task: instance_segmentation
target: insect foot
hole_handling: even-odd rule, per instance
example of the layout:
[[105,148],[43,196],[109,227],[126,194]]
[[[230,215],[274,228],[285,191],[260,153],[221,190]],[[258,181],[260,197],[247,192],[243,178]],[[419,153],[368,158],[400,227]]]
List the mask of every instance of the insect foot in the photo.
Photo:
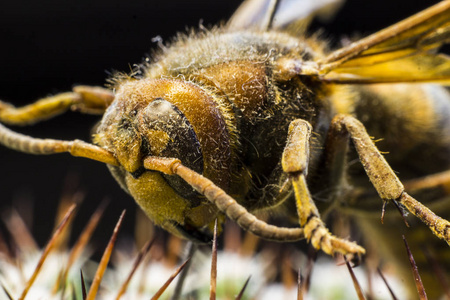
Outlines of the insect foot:
[[306,186],[305,176],[301,175],[292,177],[291,180],[293,184],[300,224],[304,229],[305,236],[315,249],[320,249],[331,256],[336,253],[340,253],[344,255],[365,254],[365,249],[353,242],[339,238],[331,234],[321,219],[318,210],[310,196],[309,192]]
[[320,249],[326,253],[332,255],[336,253],[340,253],[344,255],[358,255],[365,254],[365,249],[354,242],[339,238],[331,234],[321,219],[317,217],[312,217],[308,223],[304,226],[304,230],[306,238],[308,239],[315,249]]

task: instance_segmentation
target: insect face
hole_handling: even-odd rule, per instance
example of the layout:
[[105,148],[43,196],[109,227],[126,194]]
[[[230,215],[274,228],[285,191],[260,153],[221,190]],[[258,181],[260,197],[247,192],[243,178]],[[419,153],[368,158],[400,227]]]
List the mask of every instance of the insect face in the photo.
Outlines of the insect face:
[[[123,188],[128,191],[154,222],[175,233],[204,241],[208,236],[201,238],[199,229],[209,225],[217,216],[217,209],[189,185],[179,177],[146,170],[143,165],[143,159],[149,156],[178,158],[186,166],[199,173],[210,174],[219,184],[226,186],[230,179],[228,173],[219,171],[229,168],[230,160],[228,134],[223,118],[219,110],[209,94],[193,84],[178,80],[150,80],[132,81],[122,85],[116,94],[114,102],[110,105],[98,127],[98,131],[95,136],[95,142],[103,148],[114,153],[121,167],[112,166],[110,169]],[[214,143],[219,143],[225,151],[211,153],[211,149]],[[214,132],[209,131],[210,126],[216,128]]]

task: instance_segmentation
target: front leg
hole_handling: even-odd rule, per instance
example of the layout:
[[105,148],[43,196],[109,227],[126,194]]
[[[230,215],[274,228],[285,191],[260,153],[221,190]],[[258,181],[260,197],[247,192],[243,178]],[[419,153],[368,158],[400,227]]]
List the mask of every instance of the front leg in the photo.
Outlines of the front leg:
[[311,133],[311,125],[303,120],[299,119],[292,122],[289,127],[288,140],[282,158],[282,163],[283,171],[289,174],[294,189],[298,215],[300,224],[304,229],[306,237],[316,249],[321,249],[328,254],[340,253],[345,254],[364,254],[366,251],[355,243],[335,237],[329,232],[321,218],[318,210],[311,196],[306,183],[306,177],[308,168],[309,154],[309,141]]
[[450,245],[450,222],[438,216],[425,206],[406,193],[403,185],[387,162],[378,150],[365,129],[364,125],[352,116],[344,115],[338,115],[333,120],[331,125],[329,135],[335,137],[341,137],[341,139],[351,139],[359,156],[361,162],[371,182],[377,191],[382,200],[387,202],[394,201],[403,206],[429,227],[435,235],[444,240]]
[[101,87],[81,86],[75,86],[72,92],[61,93],[56,95],[41,99],[31,104],[17,108],[6,102],[0,101],[0,122],[12,125],[20,125],[18,126],[30,125],[52,118],[65,112],[70,109],[79,111],[83,113],[98,114],[103,114],[106,109],[114,99],[114,95],[112,91]]

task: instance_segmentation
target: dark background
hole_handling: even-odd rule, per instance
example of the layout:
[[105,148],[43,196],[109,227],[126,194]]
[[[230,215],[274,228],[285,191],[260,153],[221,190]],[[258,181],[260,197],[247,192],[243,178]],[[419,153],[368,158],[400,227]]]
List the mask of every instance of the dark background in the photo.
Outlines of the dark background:
[[[40,1],[17,0],[0,2],[0,99],[19,105],[29,103],[40,97],[70,90],[74,84],[103,85],[111,70],[129,71],[132,65],[140,62],[144,54],[156,45],[150,40],[159,34],[165,41],[175,33],[198,25],[201,18],[205,25],[228,19],[241,0],[216,1],[196,0],[131,1],[103,0]],[[4,210],[19,198],[31,198],[34,206],[34,216],[33,231],[41,244],[47,240],[52,229],[55,211],[67,178],[74,182],[79,181],[75,185],[86,192],[86,198],[82,205],[75,224],[76,230],[84,223],[103,198],[108,197],[111,201],[97,238],[106,239],[122,209],[128,210],[125,226],[129,231],[133,226],[133,218],[136,207],[133,200],[119,188],[104,165],[64,154],[49,156],[36,156],[19,153],[0,147],[0,210]],[[345,34],[359,33],[367,34],[383,28],[439,1],[383,0],[353,0],[346,3],[331,25],[314,24],[314,28],[325,27],[325,36],[333,36],[334,43]],[[27,128],[13,128],[18,131],[37,137],[90,140],[90,130],[99,118],[69,113],[53,120]]]

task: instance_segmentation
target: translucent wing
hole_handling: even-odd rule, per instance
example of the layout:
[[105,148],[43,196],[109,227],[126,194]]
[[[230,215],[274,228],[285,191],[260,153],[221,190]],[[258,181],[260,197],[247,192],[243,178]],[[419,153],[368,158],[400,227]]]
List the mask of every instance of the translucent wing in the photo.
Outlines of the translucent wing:
[[439,47],[450,41],[450,0],[445,0],[415,15],[332,53],[322,61],[318,62],[319,66],[319,74],[323,80],[340,83],[366,83],[389,82],[439,82],[450,85],[450,58],[443,54],[436,54]]
[[338,9],[345,0],[255,0],[245,0],[232,16],[228,23],[228,28],[231,30],[255,29],[266,30],[270,28],[283,28],[293,23],[302,23],[305,28],[314,15],[324,18],[332,16]]

